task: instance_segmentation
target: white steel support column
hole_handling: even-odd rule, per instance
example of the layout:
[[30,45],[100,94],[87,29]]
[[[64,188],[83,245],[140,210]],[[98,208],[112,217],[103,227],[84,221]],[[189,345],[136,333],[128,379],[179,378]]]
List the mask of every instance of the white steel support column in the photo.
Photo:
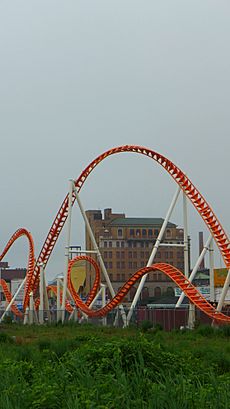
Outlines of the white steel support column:
[[26,277],[25,277],[18,288],[11,300],[9,304],[7,306],[0,320],[1,323],[7,313],[11,308],[12,305],[15,301],[19,293],[22,289],[26,281]]
[[[108,274],[102,257],[98,246],[92,230],[89,222],[85,212],[78,193],[75,187],[74,186],[74,190],[79,207],[82,215],[85,222],[86,228],[90,237],[93,247],[97,252],[98,260],[105,279],[110,292],[113,298],[115,296],[115,292],[114,290]],[[123,305],[122,304],[118,307],[120,308],[124,324],[125,327],[126,325],[126,316]]]
[[184,229],[184,274],[187,279],[189,276],[189,257],[188,238],[188,218],[187,199],[186,195],[183,191],[183,211]]
[[44,272],[44,266],[42,267],[43,269],[43,288],[44,300],[44,304],[45,310],[47,314],[47,317],[50,324],[51,321],[51,315],[49,305],[48,295],[47,291],[47,287],[46,278]]
[[[105,307],[106,303],[106,286],[103,284],[101,284],[101,288],[102,292],[101,290],[102,298],[102,307]],[[105,315],[102,319],[103,326],[106,326],[107,324],[107,318]]]
[[[184,273],[186,278],[190,277],[189,276],[189,256],[188,235],[188,216],[187,199],[186,195],[183,191],[183,210],[184,230]],[[195,318],[195,307],[190,301],[189,306],[188,326],[191,330],[192,329],[194,328]]]
[[209,267],[210,273],[209,277],[210,293],[210,300],[212,303],[215,302],[215,294],[214,277],[214,248],[213,237],[212,239],[209,246]]
[[[195,276],[202,261],[205,256],[205,255],[209,249],[210,242],[212,241],[212,236],[210,235],[198,259],[194,267],[192,272],[189,277],[190,282],[192,282],[195,277]],[[179,298],[177,302],[175,307],[178,308],[182,303],[184,299],[185,295],[185,294],[183,291]]]
[[57,279],[57,321],[58,323],[61,319],[61,279],[59,276]]
[[44,270],[43,263],[41,263],[40,266],[40,277],[39,288],[40,296],[39,313],[39,323],[42,324],[44,323]]
[[[159,234],[157,238],[151,254],[147,264],[148,267],[152,265],[156,254],[159,247],[164,234],[168,223],[176,204],[181,190],[180,187],[178,187],[169,208],[164,221],[160,230]],[[129,325],[130,320],[139,298],[147,277],[147,274],[142,277],[139,285],[136,292],[130,308],[129,312],[127,316],[127,325]]]
[[30,297],[29,300],[29,323],[30,325],[33,324],[34,307],[33,297],[33,293],[32,290],[29,296]]
[[228,272],[223,288],[221,294],[220,299],[217,306],[217,311],[221,311],[224,303],[225,298],[229,289],[230,283],[230,270],[229,268]]
[[73,190],[74,184],[72,180],[70,180],[69,187],[68,207],[67,226],[67,236],[66,240],[65,259],[65,267],[63,284],[62,305],[62,322],[64,322],[65,316],[65,305],[66,299],[67,281],[67,277],[69,258],[69,252],[71,233],[71,228],[72,210],[72,206]]

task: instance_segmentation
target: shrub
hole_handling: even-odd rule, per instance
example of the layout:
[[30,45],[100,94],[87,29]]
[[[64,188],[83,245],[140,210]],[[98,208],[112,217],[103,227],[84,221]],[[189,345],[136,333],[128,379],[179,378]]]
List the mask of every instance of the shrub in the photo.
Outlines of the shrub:
[[141,323],[141,327],[140,327],[142,332],[146,332],[151,329],[153,328],[153,323],[151,321],[147,320],[143,320]]

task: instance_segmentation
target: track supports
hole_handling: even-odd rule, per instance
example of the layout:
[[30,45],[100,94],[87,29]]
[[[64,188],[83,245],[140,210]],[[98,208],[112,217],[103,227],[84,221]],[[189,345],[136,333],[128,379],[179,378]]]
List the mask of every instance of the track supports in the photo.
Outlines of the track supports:
[[[152,265],[159,246],[161,242],[171,215],[174,209],[178,199],[181,190],[179,186],[175,193],[169,208],[162,226],[157,238],[151,254],[147,264],[147,268],[148,267]],[[129,325],[132,315],[137,303],[146,280],[147,276],[146,274],[145,276],[143,276],[138,287],[131,305],[129,312],[127,316],[127,324]]]

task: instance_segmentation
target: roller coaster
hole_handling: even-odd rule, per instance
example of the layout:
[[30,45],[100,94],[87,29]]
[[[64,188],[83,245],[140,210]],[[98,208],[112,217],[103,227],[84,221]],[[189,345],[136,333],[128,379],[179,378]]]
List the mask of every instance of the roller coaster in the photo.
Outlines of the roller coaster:
[[[174,180],[178,186],[178,191],[182,191],[184,195],[193,205],[205,223],[221,254],[226,267],[229,270],[223,290],[222,301],[216,309],[203,297],[185,274],[173,266],[165,263],[152,263],[134,273],[115,295],[110,281],[108,283],[112,298],[108,303],[97,310],[91,308],[92,303],[96,296],[100,285],[100,267],[92,257],[85,255],[78,255],[71,260],[68,255],[67,265],[63,288],[60,294],[60,300],[63,311],[67,310],[71,314],[75,308],[88,317],[104,317],[118,306],[122,307],[122,301],[130,289],[138,280],[142,280],[152,271],[159,271],[167,275],[183,292],[194,305],[212,319],[216,324],[230,324],[230,317],[220,311],[230,283],[230,243],[227,235],[212,209],[198,190],[181,169],[163,155],[145,147],[133,145],[127,145],[114,148],[103,153],[90,163],[73,183],[73,189],[66,196],[53,222],[36,261],[35,256],[33,237],[26,229],[22,228],[16,231],[8,242],[0,256],[0,262],[16,240],[23,236],[27,238],[29,246],[27,273],[24,282],[24,289],[23,312],[18,309],[5,281],[1,279],[0,283],[11,311],[21,319],[30,307],[30,298],[34,299],[34,308],[38,309],[40,304],[39,293],[39,288],[41,280],[41,266],[44,271],[64,225],[69,217],[70,211],[75,201],[79,199],[78,195],[85,182],[93,170],[104,160],[112,155],[127,152],[144,155],[158,163]],[[78,260],[84,260],[92,264],[95,271],[95,281],[85,303],[75,291],[71,278],[71,268]],[[47,286],[46,293],[52,291],[57,295],[57,286]],[[67,291],[75,305],[71,304]]]

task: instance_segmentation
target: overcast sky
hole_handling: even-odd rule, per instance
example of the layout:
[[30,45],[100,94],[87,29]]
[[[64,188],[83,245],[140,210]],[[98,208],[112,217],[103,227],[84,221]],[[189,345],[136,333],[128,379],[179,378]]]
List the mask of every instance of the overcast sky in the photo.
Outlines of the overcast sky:
[[[157,0],[93,0],[89,1],[29,0],[14,1],[0,0],[0,136],[1,148],[0,167],[1,189],[0,244],[1,250],[17,227],[25,227],[32,232],[38,254],[58,209],[67,192],[69,178],[76,178],[95,156],[112,147],[125,144],[144,145],[167,156],[184,170],[212,206],[227,232],[230,230],[229,210],[230,132],[230,55],[229,50],[230,28],[230,0]],[[164,217],[177,186],[153,160],[132,154],[122,154],[106,160],[94,171],[83,188],[81,196],[86,209],[103,209],[111,206],[115,212],[125,212],[127,216]],[[64,230],[47,268],[49,278],[64,270]],[[21,238],[6,258],[13,267],[26,265],[27,245]],[[190,230],[193,241],[193,258],[197,253],[198,245],[196,239],[201,228],[207,233],[200,218],[190,209]],[[84,230],[77,207],[74,216],[72,244],[83,244]],[[180,204],[170,220],[182,225],[182,213]]]

